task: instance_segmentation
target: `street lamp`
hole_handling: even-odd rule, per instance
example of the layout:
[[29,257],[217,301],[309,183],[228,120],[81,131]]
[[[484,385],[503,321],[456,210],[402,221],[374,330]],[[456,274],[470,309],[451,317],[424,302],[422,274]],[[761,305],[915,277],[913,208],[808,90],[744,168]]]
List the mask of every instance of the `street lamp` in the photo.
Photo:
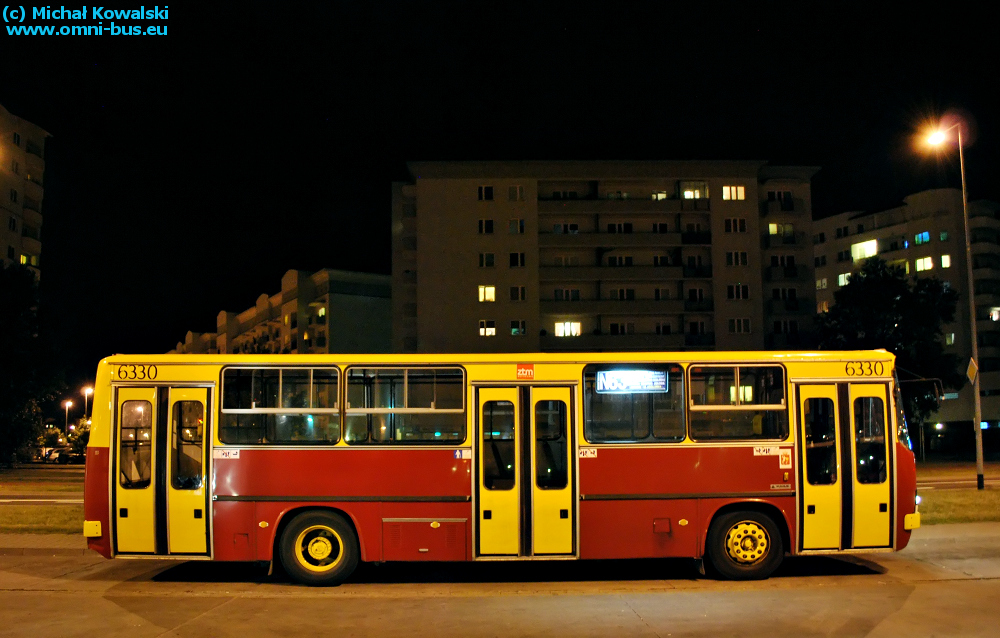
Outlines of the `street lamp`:
[[85,419],[89,418],[88,413],[88,400],[89,396],[93,393],[93,388],[88,386],[81,390],[85,400],[85,406],[84,417]]
[[69,408],[73,405],[73,402],[69,400],[65,400],[63,404],[65,408],[65,425],[64,432],[68,432],[68,412]]
[[974,413],[973,425],[975,433],[977,472],[977,486],[979,490],[984,490],[984,470],[981,425],[981,417],[980,381],[978,370],[978,341],[976,320],[975,291],[973,276],[973,263],[971,251],[970,226],[968,207],[961,121],[946,128],[939,128],[928,135],[926,142],[932,146],[941,146],[948,138],[947,132],[957,129],[957,141],[959,150],[965,241],[971,337],[971,359],[969,370],[974,373],[973,385]]

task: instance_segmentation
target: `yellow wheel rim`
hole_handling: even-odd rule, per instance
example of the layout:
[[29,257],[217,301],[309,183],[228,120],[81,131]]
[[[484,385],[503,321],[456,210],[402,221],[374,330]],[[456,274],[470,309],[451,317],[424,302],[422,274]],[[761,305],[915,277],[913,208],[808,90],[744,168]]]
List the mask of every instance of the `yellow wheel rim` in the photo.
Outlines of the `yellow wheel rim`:
[[766,530],[760,525],[753,521],[743,521],[731,527],[726,536],[726,547],[729,557],[741,564],[752,564],[764,559],[769,552],[770,540]]
[[315,572],[325,572],[334,568],[343,560],[344,552],[342,539],[336,531],[326,525],[314,525],[303,530],[295,540],[295,553],[298,563],[306,569]]

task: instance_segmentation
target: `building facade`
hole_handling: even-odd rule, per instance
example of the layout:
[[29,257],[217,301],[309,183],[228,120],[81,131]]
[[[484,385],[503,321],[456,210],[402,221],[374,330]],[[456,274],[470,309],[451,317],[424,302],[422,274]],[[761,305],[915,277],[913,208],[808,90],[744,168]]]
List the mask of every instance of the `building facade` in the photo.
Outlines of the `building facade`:
[[412,181],[393,184],[393,350],[400,352],[479,352],[579,350],[766,349],[804,346],[815,310],[811,238],[811,167],[778,167],[750,161],[677,161],[529,162],[417,162],[409,164]]
[[282,278],[280,293],[269,296],[262,293],[254,306],[240,313],[221,311],[217,318],[217,331],[213,333],[188,333],[171,353],[189,354],[202,353],[236,354],[379,353],[389,352],[391,325],[391,284],[389,276],[326,269],[313,273],[289,269]]
[[[971,354],[966,248],[961,189],[934,189],[907,196],[901,206],[877,212],[850,212],[815,221],[813,225],[814,260],[817,312],[823,312],[833,305],[835,291],[845,284],[863,259],[877,255],[915,277],[933,276],[945,282],[959,293],[955,321],[943,327],[945,348],[958,356],[964,371]],[[983,419],[994,426],[1000,418],[1000,207],[994,201],[969,202],[970,232],[979,352],[981,406]],[[942,423],[971,422],[973,417],[972,385],[967,383],[959,392],[947,391],[936,419]]]
[[31,268],[38,277],[40,273],[43,186],[45,165],[44,154],[45,142],[49,134],[39,127],[10,113],[0,104],[0,225],[0,250],[4,265],[15,263],[23,264]]

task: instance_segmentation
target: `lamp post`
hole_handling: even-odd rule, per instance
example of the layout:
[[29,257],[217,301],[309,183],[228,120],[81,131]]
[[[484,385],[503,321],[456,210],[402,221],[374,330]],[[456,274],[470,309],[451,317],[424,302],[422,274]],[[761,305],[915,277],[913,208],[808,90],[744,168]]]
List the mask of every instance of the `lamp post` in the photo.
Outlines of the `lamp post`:
[[946,128],[936,130],[928,136],[927,141],[931,146],[941,146],[948,138],[947,133],[953,129],[957,129],[957,138],[960,160],[960,170],[962,186],[962,195],[968,288],[971,340],[971,360],[969,368],[975,375],[973,380],[974,418],[973,422],[975,437],[977,472],[977,489],[984,490],[984,469],[981,424],[980,376],[978,370],[978,340],[976,320],[975,291],[973,276],[973,263],[971,251],[970,226],[968,207],[961,121]]
[[88,411],[88,401],[89,397],[93,392],[93,387],[85,387],[82,391],[85,401],[85,405],[84,416],[85,420],[89,418]]
[[67,400],[63,404],[65,408],[65,421],[64,432],[68,432],[68,412],[69,408],[73,405],[73,401]]

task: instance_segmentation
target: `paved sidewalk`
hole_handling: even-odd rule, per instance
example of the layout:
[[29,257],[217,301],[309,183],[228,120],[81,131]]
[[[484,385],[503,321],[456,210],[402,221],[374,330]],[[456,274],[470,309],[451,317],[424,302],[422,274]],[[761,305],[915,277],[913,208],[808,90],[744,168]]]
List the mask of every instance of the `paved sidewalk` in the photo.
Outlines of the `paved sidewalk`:
[[83,534],[22,534],[0,533],[0,556],[21,555],[77,555],[89,553],[93,550],[87,549],[87,543]]

